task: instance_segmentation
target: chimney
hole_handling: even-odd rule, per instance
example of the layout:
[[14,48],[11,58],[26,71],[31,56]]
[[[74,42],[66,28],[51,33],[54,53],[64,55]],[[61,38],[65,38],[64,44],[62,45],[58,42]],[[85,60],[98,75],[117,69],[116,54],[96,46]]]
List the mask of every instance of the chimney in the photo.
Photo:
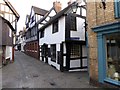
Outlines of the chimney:
[[61,11],[62,7],[62,4],[60,2],[56,1],[57,2],[53,2],[53,6],[55,10],[57,13]]

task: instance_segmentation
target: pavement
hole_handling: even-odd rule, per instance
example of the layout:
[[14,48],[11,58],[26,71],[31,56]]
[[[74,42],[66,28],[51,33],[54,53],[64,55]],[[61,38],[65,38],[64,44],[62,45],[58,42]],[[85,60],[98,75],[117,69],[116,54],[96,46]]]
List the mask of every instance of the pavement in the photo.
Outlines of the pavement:
[[93,86],[89,85],[89,81],[88,74],[87,72],[61,72],[57,70],[51,66],[43,62],[33,58],[21,52],[16,51],[15,54],[15,62],[13,63],[11,63],[6,66],[2,68],[2,88],[94,88]]

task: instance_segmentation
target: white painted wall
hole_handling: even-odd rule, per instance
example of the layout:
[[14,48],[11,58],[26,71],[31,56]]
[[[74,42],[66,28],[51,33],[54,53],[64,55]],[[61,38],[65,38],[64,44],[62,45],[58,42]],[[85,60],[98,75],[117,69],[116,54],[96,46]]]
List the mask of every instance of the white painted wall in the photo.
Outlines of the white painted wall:
[[21,46],[21,51],[24,52],[24,47],[26,43],[25,41],[25,37],[22,37]]
[[[53,34],[52,33],[52,25],[49,25],[46,29],[45,27],[44,37],[42,38],[39,37],[39,44],[40,46],[44,44],[44,43],[48,44],[48,47],[49,49],[50,47],[49,45],[54,44],[56,44],[56,54],[58,50],[59,52],[60,50],[60,44],[65,41],[65,16],[64,16],[60,18],[58,24],[59,22],[59,28],[58,32],[57,32]],[[85,21],[82,19],[77,17],[77,31],[71,31],[71,37],[75,38],[75,37],[79,38],[77,37],[81,38],[78,40],[85,40],[85,36],[84,23]],[[55,66],[58,70],[60,70],[60,66],[61,65],[57,64],[57,55],[56,57],[56,62],[51,61],[51,58],[48,58],[48,64],[51,65]],[[70,67],[79,67],[80,65],[80,60],[74,60],[70,62]],[[63,62],[63,66],[66,66],[66,56],[62,57],[64,58]],[[63,49],[64,47],[64,53],[66,53],[66,46],[64,42],[63,46],[64,44]],[[86,52],[84,48],[86,47],[83,48],[83,54],[84,52],[83,56],[85,56],[85,55],[87,56]],[[87,64],[87,60],[84,61],[86,62],[83,62],[86,67]],[[39,35],[40,37],[40,33],[39,31]],[[40,60],[42,60],[41,57]],[[44,61],[45,63],[45,60]]]
[[[43,45],[44,43],[49,44],[53,44],[62,43],[60,42],[65,41],[65,17],[62,17],[60,18],[58,24],[59,22],[59,28],[58,32],[57,32],[53,34],[52,33],[52,25],[49,25],[45,30],[44,37],[43,38],[39,38],[39,45]],[[40,32],[39,35],[40,37]]]
[[71,31],[70,35],[72,39],[73,38],[79,38],[79,40],[81,40],[85,41],[85,31],[84,24],[85,20],[81,18],[77,17],[76,23],[77,25],[77,31]]
[[6,50],[5,57],[6,59],[10,58],[11,61],[12,59],[12,46],[6,46]]
[[[33,27],[35,25],[35,13],[33,9],[32,8],[31,13],[30,20],[29,27]],[[32,24],[31,21],[32,23],[32,18],[34,15],[34,22]]]
[[[64,40],[65,42],[65,17],[61,17],[58,22],[59,26],[59,28],[58,32],[54,33],[52,33],[52,25],[50,25],[45,29],[44,36],[43,38],[39,38],[39,44],[40,46],[44,44],[45,43],[49,45],[49,48],[51,44],[56,44],[56,54],[58,50],[59,52],[60,50],[60,45]],[[57,64],[57,54],[56,56],[56,62],[51,61],[51,58],[48,58],[48,64],[51,65],[55,66],[58,70],[60,70],[60,66],[61,65]],[[39,35],[40,37],[40,32]],[[40,59],[41,61],[41,58]]]

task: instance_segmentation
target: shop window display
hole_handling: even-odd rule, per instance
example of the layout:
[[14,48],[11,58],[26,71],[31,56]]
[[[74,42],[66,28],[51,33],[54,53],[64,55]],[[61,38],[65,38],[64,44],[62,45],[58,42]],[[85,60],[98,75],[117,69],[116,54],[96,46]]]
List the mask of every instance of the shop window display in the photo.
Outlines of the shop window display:
[[120,33],[116,33],[112,34],[106,35],[106,46],[107,52],[106,50],[107,55],[106,53],[107,57],[107,66],[106,64],[107,68],[107,77],[114,80],[119,81],[120,81]]

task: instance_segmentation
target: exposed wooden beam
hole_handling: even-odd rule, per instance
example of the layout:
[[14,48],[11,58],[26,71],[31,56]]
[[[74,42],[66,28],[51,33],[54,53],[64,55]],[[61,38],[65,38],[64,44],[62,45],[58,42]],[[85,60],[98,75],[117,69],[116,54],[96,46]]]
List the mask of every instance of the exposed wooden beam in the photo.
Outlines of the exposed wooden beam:
[[15,15],[13,13],[4,11],[0,11],[0,13],[6,14],[4,13],[9,14]]

